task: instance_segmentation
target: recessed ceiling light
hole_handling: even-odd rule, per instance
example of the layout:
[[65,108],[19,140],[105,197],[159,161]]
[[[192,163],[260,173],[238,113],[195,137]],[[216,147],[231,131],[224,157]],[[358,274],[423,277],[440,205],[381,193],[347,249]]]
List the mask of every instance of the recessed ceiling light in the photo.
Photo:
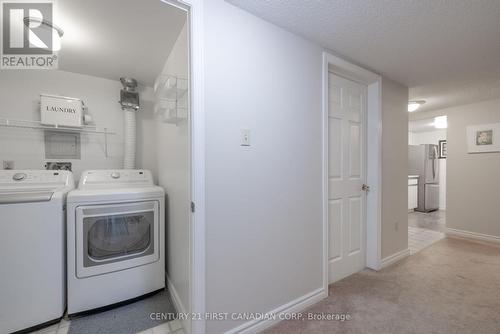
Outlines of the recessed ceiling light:
[[418,100],[420,101],[410,101],[408,104],[408,112],[413,112],[417,110],[421,105],[425,104],[426,101],[422,100]]

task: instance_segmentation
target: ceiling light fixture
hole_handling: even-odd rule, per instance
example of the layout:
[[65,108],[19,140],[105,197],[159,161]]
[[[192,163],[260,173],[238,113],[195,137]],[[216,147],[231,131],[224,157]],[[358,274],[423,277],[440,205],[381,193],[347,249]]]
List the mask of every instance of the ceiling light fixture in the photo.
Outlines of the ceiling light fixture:
[[421,105],[425,104],[426,101],[422,100],[417,100],[419,101],[410,101],[408,104],[408,112],[413,112],[417,110]]
[[434,122],[433,124],[435,128],[440,129],[446,129],[447,127],[447,116],[439,116],[434,118]]
[[[48,29],[52,32],[52,51],[59,51],[61,48],[61,39],[64,35],[64,31],[59,27],[52,22],[35,16],[30,16],[28,17],[24,17],[23,21],[26,26],[31,28],[35,27],[39,27],[43,28]],[[42,48],[46,48],[46,45],[42,41],[37,38],[30,39],[30,43],[32,43],[36,46]]]

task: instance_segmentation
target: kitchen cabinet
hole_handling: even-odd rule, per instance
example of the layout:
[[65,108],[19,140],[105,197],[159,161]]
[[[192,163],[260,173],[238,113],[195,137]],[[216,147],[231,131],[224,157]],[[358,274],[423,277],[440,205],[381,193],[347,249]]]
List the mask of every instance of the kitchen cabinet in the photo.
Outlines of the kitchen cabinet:
[[413,175],[408,177],[408,210],[409,212],[414,210],[418,205],[418,184],[419,180],[418,176]]

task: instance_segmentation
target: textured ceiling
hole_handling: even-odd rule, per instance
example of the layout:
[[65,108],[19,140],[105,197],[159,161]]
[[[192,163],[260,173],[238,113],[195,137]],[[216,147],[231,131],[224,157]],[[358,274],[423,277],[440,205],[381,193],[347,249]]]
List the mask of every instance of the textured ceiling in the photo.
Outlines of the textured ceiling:
[[141,1],[133,0],[64,0],[57,1],[56,22],[65,32],[62,41],[62,47],[59,53],[59,69],[74,72],[116,80],[123,76],[135,77],[142,85],[152,86],[156,77],[160,73],[186,19],[184,12],[159,0],[145,0]]
[[479,101],[500,96],[500,0],[308,0],[226,0],[231,3],[269,21],[316,42],[347,59],[387,76],[410,87],[410,98],[428,100],[419,112]]

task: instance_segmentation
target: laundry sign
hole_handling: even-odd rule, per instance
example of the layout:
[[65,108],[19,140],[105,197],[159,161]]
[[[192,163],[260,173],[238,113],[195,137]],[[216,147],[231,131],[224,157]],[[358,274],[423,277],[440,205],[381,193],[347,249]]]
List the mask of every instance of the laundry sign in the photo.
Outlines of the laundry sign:
[[54,95],[40,94],[41,106],[41,122],[42,124],[58,126],[83,127],[82,116],[83,103],[81,99]]

